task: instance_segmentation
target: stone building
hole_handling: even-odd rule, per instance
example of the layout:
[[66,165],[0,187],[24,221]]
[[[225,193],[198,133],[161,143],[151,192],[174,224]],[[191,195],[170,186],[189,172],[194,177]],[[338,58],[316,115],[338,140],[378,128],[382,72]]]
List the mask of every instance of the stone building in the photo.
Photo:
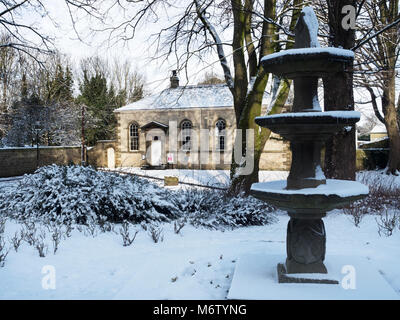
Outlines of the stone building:
[[371,130],[370,135],[370,141],[374,141],[384,138],[388,137],[387,132],[385,125],[381,123],[379,123]]
[[[115,163],[116,167],[179,168],[208,169],[229,169],[230,165],[236,125],[231,92],[225,84],[209,85],[179,86],[179,80],[175,73],[171,78],[171,86],[161,92],[115,110],[118,123],[115,156]],[[272,135],[266,145],[260,161],[260,170],[289,170],[291,157],[288,143],[284,142],[279,136]]]

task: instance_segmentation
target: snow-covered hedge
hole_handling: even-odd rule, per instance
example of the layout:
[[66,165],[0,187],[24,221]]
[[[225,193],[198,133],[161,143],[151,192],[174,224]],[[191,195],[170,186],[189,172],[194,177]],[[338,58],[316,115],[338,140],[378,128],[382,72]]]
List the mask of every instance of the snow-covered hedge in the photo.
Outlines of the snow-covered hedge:
[[0,195],[0,214],[4,214],[19,220],[40,220],[44,222],[54,221],[62,223],[86,223],[101,221],[120,222],[127,220],[136,223],[156,221],[171,221],[177,219],[183,219],[196,226],[204,226],[214,228],[225,226],[231,227],[266,224],[272,222],[271,207],[262,202],[251,197],[230,197],[221,191],[193,189],[174,191],[160,187],[146,179],[116,173],[99,171],[91,167],[50,165],[39,169],[33,174],[24,176],[20,182],[13,188],[9,188],[6,192]]
[[172,200],[175,205],[183,214],[188,221],[195,226],[205,226],[211,228],[219,228],[220,226],[237,227],[241,226],[262,225],[268,224],[274,221],[274,217],[271,213],[274,208],[252,197],[239,196],[235,197],[230,196],[222,191],[211,190],[187,189],[173,195]]
[[98,171],[91,167],[71,166],[59,166],[53,165],[40,168],[33,174],[24,176],[15,188],[11,188],[4,194],[0,195],[0,213],[4,213],[18,219],[37,219],[49,221],[86,223],[90,220],[95,221],[100,218],[105,218],[109,221],[116,222],[127,220],[137,223],[143,221],[166,221],[177,217],[179,213],[168,200],[168,192],[145,180],[130,176],[122,176],[116,173]]

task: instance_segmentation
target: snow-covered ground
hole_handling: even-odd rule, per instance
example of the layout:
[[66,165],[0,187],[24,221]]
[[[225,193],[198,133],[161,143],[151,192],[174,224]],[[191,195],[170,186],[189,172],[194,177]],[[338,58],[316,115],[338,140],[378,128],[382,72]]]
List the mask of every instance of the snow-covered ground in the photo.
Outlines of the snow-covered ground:
[[[0,299],[224,299],[229,289],[236,262],[240,255],[247,253],[284,254],[286,249],[286,226],[289,219],[286,213],[279,211],[273,214],[277,217],[277,222],[267,226],[238,228],[230,231],[213,231],[188,225],[184,226],[179,235],[175,234],[173,224],[162,224],[164,241],[157,243],[153,242],[148,232],[139,226],[131,226],[131,234],[135,229],[139,230],[137,237],[131,246],[123,247],[118,224],[115,228],[115,232],[99,233],[94,237],[74,229],[69,237],[61,240],[58,251],[54,255],[51,239],[51,233],[47,231],[48,252],[46,257],[39,257],[37,250],[23,242],[17,253],[12,248],[7,257],[4,267],[0,268]],[[391,237],[379,236],[376,216],[366,214],[358,228],[341,210],[334,210],[324,218],[327,234],[327,255],[355,255],[367,260],[387,281],[400,296],[400,230],[396,229]],[[175,173],[191,182],[201,182],[213,177],[217,179],[227,176],[228,172],[198,172],[190,170],[178,171],[147,171],[148,174],[171,175]],[[5,239],[9,240],[22,226],[12,221],[7,221],[5,228]],[[286,178],[287,172],[261,172],[260,179],[264,181]],[[387,179],[378,172],[369,173],[371,179]],[[0,181],[0,189],[7,187],[7,183],[13,182]],[[51,289],[51,281],[54,270],[55,288]],[[50,284],[50,289],[44,289],[42,284]],[[400,183],[399,177],[394,183]]]
[[[237,258],[244,253],[285,254],[286,225],[289,217],[284,213],[277,213],[278,222],[269,226],[240,228],[232,231],[212,231],[185,226],[178,235],[173,232],[173,225],[169,224],[164,225],[164,241],[156,244],[151,239],[147,231],[141,230],[133,244],[123,248],[121,236],[111,232],[98,234],[96,237],[86,236],[76,230],[72,232],[72,237],[62,240],[56,255],[52,253],[52,241],[48,240],[49,252],[45,258],[39,257],[36,249],[24,243],[17,252],[11,249],[4,267],[0,269],[0,299],[225,299],[230,285]],[[400,253],[398,249],[400,241],[400,232],[396,232],[390,237],[379,237],[375,220],[372,215],[364,218],[359,228],[355,227],[348,217],[338,211],[330,214],[324,219],[328,236],[327,243],[327,255],[356,255],[365,258],[377,269],[400,296]],[[55,268],[55,289],[42,289],[42,282],[48,274],[44,267],[49,265]],[[10,237],[21,227],[9,221],[6,225],[6,236]]]
[[[160,178],[164,178],[164,176],[173,176],[178,177],[179,181],[182,182],[191,183],[208,186],[214,186],[225,187],[229,184],[230,176],[229,170],[201,170],[179,169],[153,170],[143,170],[139,168],[130,167],[116,168],[115,171],[132,173],[145,176]],[[260,181],[269,181],[286,179],[288,175],[288,171],[259,171],[259,177]],[[157,184],[162,185],[162,181]]]

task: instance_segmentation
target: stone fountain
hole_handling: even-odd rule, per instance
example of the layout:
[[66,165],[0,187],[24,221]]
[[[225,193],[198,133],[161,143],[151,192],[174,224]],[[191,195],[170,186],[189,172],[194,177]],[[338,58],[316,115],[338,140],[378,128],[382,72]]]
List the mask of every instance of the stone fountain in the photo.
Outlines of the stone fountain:
[[322,112],[318,99],[317,90],[319,78],[327,77],[352,65],[354,56],[352,51],[336,48],[320,48],[317,38],[318,21],[312,8],[308,7],[303,9],[295,28],[295,44],[293,49],[265,56],[262,60],[263,67],[267,71],[284,78],[294,79],[294,102],[290,113],[258,117],[254,120],[259,126],[268,128],[291,142],[292,164],[287,180],[252,184],[251,192],[253,196],[287,211],[290,217],[287,229],[287,259],[278,264],[278,282],[338,283],[338,280],[292,276],[296,274],[326,274],[328,271],[324,264],[326,245],[326,234],[323,219],[327,211],[338,208],[365,197],[368,193],[368,187],[354,181],[326,179],[321,167],[321,150],[326,140],[337,132],[355,124],[360,118],[360,113],[353,111],[342,111]]

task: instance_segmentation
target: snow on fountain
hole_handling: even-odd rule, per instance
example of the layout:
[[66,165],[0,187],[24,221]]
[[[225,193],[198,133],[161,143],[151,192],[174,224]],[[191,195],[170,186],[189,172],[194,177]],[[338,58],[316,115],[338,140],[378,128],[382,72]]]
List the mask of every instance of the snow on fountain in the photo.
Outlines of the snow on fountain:
[[[368,188],[359,182],[329,179],[327,180],[321,168],[321,150],[326,140],[347,126],[354,126],[360,118],[360,114],[354,111],[322,112],[319,104],[317,91],[318,79],[343,70],[353,63],[354,53],[349,50],[334,48],[320,48],[317,37],[318,21],[311,7],[304,8],[295,28],[295,45],[293,49],[266,56],[262,60],[264,69],[279,76],[294,79],[294,95],[293,112],[289,113],[255,118],[256,123],[262,127],[266,127],[290,141],[292,153],[292,165],[287,181],[276,181],[265,183],[254,183],[251,189],[252,195],[287,211],[290,217],[287,233],[287,258],[285,263],[278,264],[278,282],[299,282],[299,278],[290,274],[327,274],[328,270],[324,264],[326,245],[325,227],[322,219],[328,211],[348,204],[368,195]],[[338,283],[336,280],[314,278],[303,278],[300,282],[323,283]]]
[[252,195],[288,212],[290,219],[287,229],[286,249],[287,257],[268,254],[264,252],[251,253],[239,257],[235,270],[228,296],[229,299],[398,299],[397,295],[375,268],[364,257],[328,255],[325,261],[326,241],[325,227],[322,219],[328,211],[346,205],[368,195],[369,188],[359,182],[327,179],[321,168],[321,149],[328,138],[348,126],[354,126],[361,116],[356,111],[342,111],[322,112],[318,100],[317,91],[318,79],[343,70],[352,65],[354,56],[352,51],[335,48],[320,48],[317,38],[318,21],[311,7],[304,7],[295,28],[295,48],[267,56],[262,59],[264,69],[279,76],[294,80],[294,101],[291,113],[259,117],[254,120],[260,127],[266,127],[290,141],[292,153],[292,163],[290,172],[287,180],[258,183],[253,184],[251,190]]
[[[353,111],[342,111],[322,112],[318,100],[317,91],[318,79],[343,70],[352,65],[354,56],[352,51],[335,48],[320,48],[317,38],[318,21],[310,6],[303,9],[295,28],[295,48],[267,56],[262,59],[264,69],[281,77],[293,79],[295,96],[291,113],[259,117],[254,120],[260,127],[266,127],[290,141],[292,153],[292,163],[290,172],[287,180],[252,184],[251,192],[253,196],[287,211],[290,217],[287,229],[286,249],[288,257],[269,255],[263,252],[250,254],[240,257],[236,266],[228,298],[233,299],[390,299],[397,296],[383,278],[361,257],[328,256],[325,262],[326,240],[325,226],[322,220],[327,211],[341,207],[368,195],[368,187],[358,182],[330,179],[326,179],[321,167],[321,149],[328,138],[348,126],[354,126],[360,118],[360,113]],[[346,290],[345,286],[337,285],[342,281],[344,268],[357,270],[357,290]]]

